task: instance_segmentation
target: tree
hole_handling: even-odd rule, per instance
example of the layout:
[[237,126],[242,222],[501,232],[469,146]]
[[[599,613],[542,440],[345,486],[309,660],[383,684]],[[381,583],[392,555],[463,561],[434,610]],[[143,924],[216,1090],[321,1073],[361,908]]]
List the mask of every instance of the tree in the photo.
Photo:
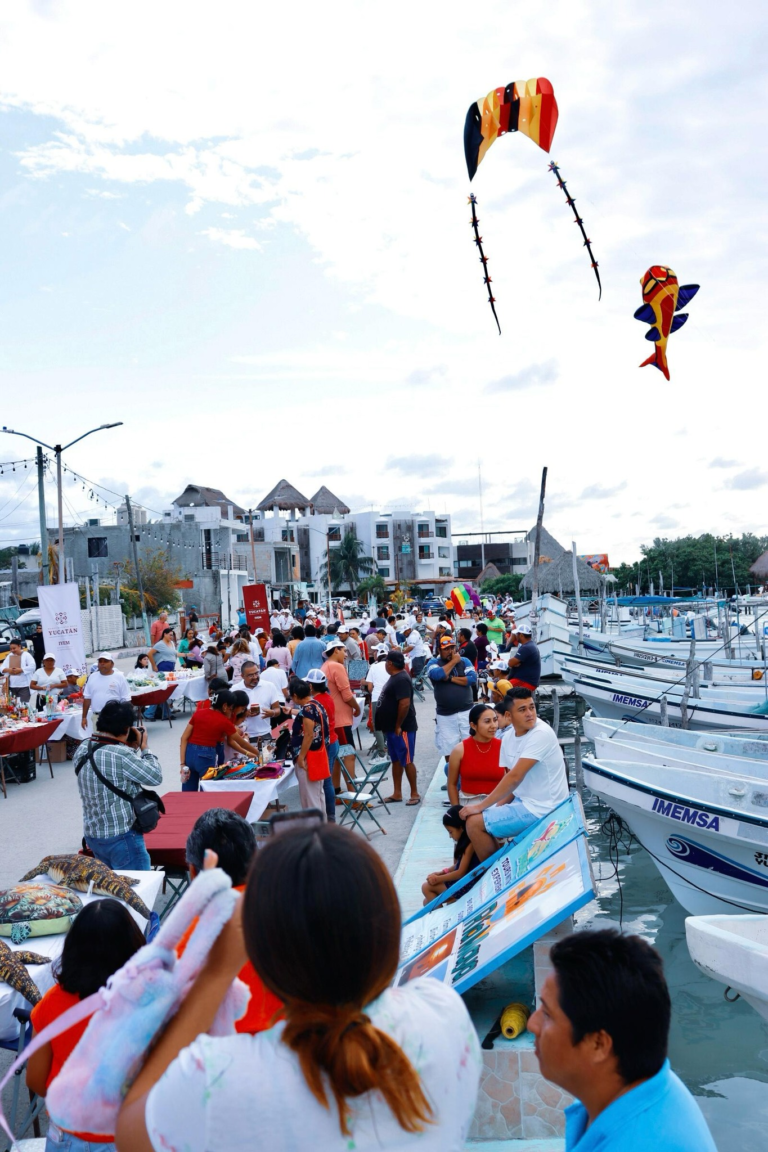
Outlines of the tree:
[[372,557],[363,555],[364,544],[357,537],[355,531],[345,532],[339,545],[323,555],[322,564],[322,581],[327,588],[329,560],[330,556],[330,575],[332,590],[337,591],[344,585],[348,586],[351,596],[355,595],[361,575],[367,576],[374,573],[376,566]]
[[[181,600],[175,585],[182,577],[182,569],[170,563],[166,549],[160,548],[154,551],[148,550],[138,559],[145,600],[148,609],[156,611],[163,607],[176,608]],[[121,596],[124,600],[124,611],[126,615],[140,615],[141,609],[135,572],[131,562],[125,564],[124,577],[121,583]]]
[[481,586],[481,592],[494,595],[510,595],[515,596],[519,593],[522,577],[520,574],[507,574],[491,579],[485,580]]
[[364,578],[358,586],[357,591],[358,598],[366,597],[373,595],[379,604],[385,601],[387,597],[387,587],[383,578],[379,574],[370,576]]
[[727,594],[740,590],[745,591],[748,584],[757,584],[755,577],[750,575],[749,568],[762,553],[768,549],[768,536],[759,537],[747,532],[740,537],[717,536],[707,533],[697,537],[687,536],[675,539],[657,538],[649,545],[641,545],[641,558],[633,564],[622,564],[611,571],[617,578],[617,587],[627,594],[634,594],[639,583],[641,594],[649,594],[651,583],[658,594],[662,583],[666,594],[672,591],[683,594],[700,593],[703,588],[711,588]]

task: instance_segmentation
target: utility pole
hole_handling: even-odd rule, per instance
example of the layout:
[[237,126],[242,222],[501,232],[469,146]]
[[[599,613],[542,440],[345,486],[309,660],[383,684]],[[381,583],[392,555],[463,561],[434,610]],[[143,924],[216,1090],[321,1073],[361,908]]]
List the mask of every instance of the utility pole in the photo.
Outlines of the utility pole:
[[255,547],[253,525],[253,509],[249,509],[250,546],[251,548],[252,563],[253,567],[253,580],[256,584],[256,562]]
[[[548,469],[544,466],[542,474],[539,506],[535,533],[534,556],[534,564],[530,620],[532,628],[536,629],[538,590],[538,574],[540,559],[541,535],[544,509],[547,475]],[[533,640],[537,639],[534,633]]]
[[42,581],[44,585],[50,584],[49,567],[48,540],[44,485],[44,476],[45,464],[42,447],[38,445],[36,454],[38,481],[39,517],[40,525]]
[[130,497],[126,493],[125,500],[129,523],[129,528],[136,575],[137,587],[139,593],[144,631],[145,635],[145,640],[148,646],[151,644],[150,629],[147,614],[142,582],[141,578],[134,526],[133,513]]
[[572,563],[574,583],[574,591],[576,600],[578,623],[579,647],[579,653],[583,655],[583,616],[579,576],[577,562],[577,553],[575,541],[572,541]]

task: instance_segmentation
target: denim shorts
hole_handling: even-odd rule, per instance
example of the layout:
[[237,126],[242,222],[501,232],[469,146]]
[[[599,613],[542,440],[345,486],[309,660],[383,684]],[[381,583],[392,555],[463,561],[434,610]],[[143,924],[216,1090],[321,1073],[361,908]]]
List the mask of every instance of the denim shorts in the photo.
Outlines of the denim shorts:
[[531,827],[541,819],[530,812],[519,799],[514,799],[511,803],[502,805],[494,805],[482,812],[486,831],[497,839],[519,839]]

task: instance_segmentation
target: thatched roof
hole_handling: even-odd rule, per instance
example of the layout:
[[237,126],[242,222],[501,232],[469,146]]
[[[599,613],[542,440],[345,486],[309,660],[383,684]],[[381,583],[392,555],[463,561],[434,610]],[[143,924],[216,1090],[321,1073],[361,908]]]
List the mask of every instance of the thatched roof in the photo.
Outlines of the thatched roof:
[[183,493],[172,502],[179,507],[219,507],[226,517],[229,506],[232,506],[235,516],[244,516],[246,511],[235,502],[231,500],[220,490],[211,487],[188,484]]
[[[540,543],[540,558],[545,558],[550,561],[554,561],[556,559],[566,551],[547,530],[542,524]],[[535,525],[526,536],[526,540],[535,546],[536,530]]]
[[318,490],[310,499],[310,503],[315,513],[322,514],[332,515],[337,513],[345,515],[350,513],[350,509],[341,499],[336,496],[323,484]]
[[502,574],[496,565],[491,562],[488,562],[476,578],[475,582],[480,588],[485,581],[500,578]]
[[[539,566],[538,581],[538,590],[540,594],[547,593],[559,594],[560,590],[566,595],[575,593],[573,574],[573,560],[572,553],[563,551],[552,562],[541,561]],[[582,560],[577,557],[577,566],[581,593],[598,591],[604,583],[603,577]],[[533,566],[523,576],[522,587],[531,592],[533,584]],[[544,545],[542,539],[542,556],[544,553]]]
[[762,582],[768,580],[768,550],[761,555],[749,569],[750,573]]
[[281,511],[289,511],[295,509],[308,509],[310,501],[305,497],[292,485],[288,483],[285,479],[281,479],[278,483],[256,508],[260,511],[270,511],[276,507]]

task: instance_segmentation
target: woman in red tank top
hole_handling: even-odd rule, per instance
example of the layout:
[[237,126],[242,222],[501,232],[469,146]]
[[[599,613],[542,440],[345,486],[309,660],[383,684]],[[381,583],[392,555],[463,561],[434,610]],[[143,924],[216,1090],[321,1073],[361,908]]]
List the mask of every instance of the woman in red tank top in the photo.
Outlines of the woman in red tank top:
[[487,795],[495,788],[506,772],[499,764],[501,743],[496,737],[498,726],[498,717],[493,707],[486,704],[476,704],[469,713],[470,736],[454,748],[449,758],[447,787],[450,804],[459,804],[459,781],[464,794],[476,796]]

